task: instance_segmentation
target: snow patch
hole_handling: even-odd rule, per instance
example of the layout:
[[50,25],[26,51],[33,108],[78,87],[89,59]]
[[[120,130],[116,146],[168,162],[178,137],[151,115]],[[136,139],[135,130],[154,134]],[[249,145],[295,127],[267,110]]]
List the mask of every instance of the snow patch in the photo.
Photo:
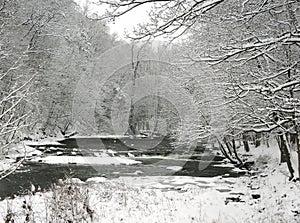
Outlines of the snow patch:
[[132,165],[139,164],[142,162],[129,159],[117,157],[96,157],[70,156],[48,156],[44,157],[38,157],[31,160],[33,162],[41,162],[51,164],[67,164],[88,165],[121,165],[119,164],[128,165]]
[[176,171],[178,171],[182,170],[182,166],[169,166],[165,169]]
[[85,181],[88,183],[92,183],[90,182],[95,183],[100,183],[107,182],[107,178],[103,177],[92,177],[94,178],[90,178]]
[[223,167],[228,168],[228,167],[232,168],[236,167],[234,165],[230,163],[225,163],[227,164],[223,163],[220,163],[222,164],[213,164],[214,167]]

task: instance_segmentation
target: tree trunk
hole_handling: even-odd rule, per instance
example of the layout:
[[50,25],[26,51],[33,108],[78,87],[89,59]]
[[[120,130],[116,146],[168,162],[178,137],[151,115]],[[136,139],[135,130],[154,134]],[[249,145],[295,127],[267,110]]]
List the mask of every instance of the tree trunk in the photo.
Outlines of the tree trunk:
[[294,178],[294,169],[293,169],[291,160],[290,155],[288,148],[288,142],[285,134],[281,135],[280,136],[282,143],[283,147],[282,145],[282,148],[285,160],[287,163],[288,168],[290,173],[290,180]]
[[237,143],[236,147],[239,148],[241,147],[241,142],[240,137],[237,141]]
[[280,152],[280,163],[285,163],[286,161],[284,153],[284,148],[283,148],[285,145],[281,137],[279,136],[280,137],[276,137],[276,138]]
[[296,144],[298,155],[298,172],[299,176],[298,180],[300,180],[300,143],[299,138],[299,134],[297,131],[297,136],[295,140],[296,140]]
[[226,138],[224,138],[224,142],[228,150],[229,155],[232,157],[233,156],[230,145],[229,146],[229,142],[227,142]]
[[245,151],[248,152],[250,151],[250,149],[246,134],[243,134],[242,137],[244,148]]
[[266,134],[266,143],[268,149],[270,147],[269,142],[269,134]]
[[[293,149],[297,150],[297,143],[298,133],[297,132],[295,133],[291,133],[290,136],[290,141],[292,146],[292,150]],[[298,128],[296,126],[295,124],[295,128]],[[295,118],[294,116],[293,118]]]
[[260,146],[261,144],[261,133],[256,133],[255,136],[255,146],[256,148]]
[[236,140],[232,139],[232,146],[235,156],[239,163],[239,164],[243,166],[243,161],[239,158],[236,148],[235,141]]
[[220,146],[220,149],[222,153],[225,157],[226,158],[233,164],[237,164],[237,162],[230,157],[226,151],[223,145],[220,141],[220,140],[217,139],[218,142]]

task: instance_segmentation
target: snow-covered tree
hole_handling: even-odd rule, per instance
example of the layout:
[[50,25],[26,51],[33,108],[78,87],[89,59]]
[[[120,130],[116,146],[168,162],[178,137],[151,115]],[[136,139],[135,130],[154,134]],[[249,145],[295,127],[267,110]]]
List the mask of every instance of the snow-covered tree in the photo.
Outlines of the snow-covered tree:
[[300,165],[299,130],[299,39],[299,2],[294,0],[256,1],[252,0],[244,1],[219,0],[187,1],[141,1],[129,0],[127,1],[97,1],[101,4],[107,4],[111,6],[104,16],[118,17],[142,5],[151,4],[152,8],[149,22],[138,26],[133,38],[137,39],[162,35],[168,35],[172,38],[185,37],[189,40],[186,48],[189,59],[201,67],[208,65],[213,67],[214,73],[223,85],[226,107],[228,128],[224,134],[232,137],[243,136],[254,132],[258,136],[262,133],[275,133],[279,139],[280,149],[288,165],[292,179],[295,171],[290,159],[291,149],[296,147],[299,155],[298,161]]

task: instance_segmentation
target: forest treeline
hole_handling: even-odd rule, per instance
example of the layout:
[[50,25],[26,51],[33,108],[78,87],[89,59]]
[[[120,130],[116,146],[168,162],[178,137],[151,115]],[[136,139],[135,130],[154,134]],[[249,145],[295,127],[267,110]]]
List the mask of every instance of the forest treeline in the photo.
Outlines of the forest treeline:
[[[190,94],[198,110],[199,118],[186,120],[179,130],[181,142],[189,142],[201,139],[202,135],[214,137],[224,155],[234,163],[243,166],[243,161],[239,156],[237,150],[237,142],[241,142],[245,150],[249,151],[249,141],[253,139],[256,145],[274,136],[277,140],[282,162],[286,162],[292,179],[298,178],[300,171],[300,154],[299,135],[300,103],[299,46],[300,42],[299,21],[299,1],[295,0],[253,0],[155,1],[111,1],[97,1],[99,5],[103,4],[110,5],[110,11],[104,17],[116,18],[145,4],[153,4],[149,22],[138,26],[131,38],[135,40],[148,39],[166,34],[173,42],[172,48],[161,58],[167,58],[183,70],[182,76],[174,77]],[[45,135],[55,135],[59,131],[66,131],[72,124],[72,99],[74,87],[82,74],[89,73],[91,60],[119,43],[109,32],[101,16],[91,16],[70,0],[59,1],[51,0],[44,1],[32,0],[1,0],[0,7],[1,62],[0,81],[0,143],[3,152],[15,140],[24,137],[30,132],[38,132]]]
[[93,21],[87,18],[83,9],[70,0],[59,1],[53,0],[42,1],[36,0],[14,0],[10,1],[4,0],[0,2],[1,67],[0,84],[0,141],[2,151],[16,140],[35,134],[44,135],[55,135],[60,131],[66,131],[72,120],[72,98],[76,84],[83,73],[88,72],[88,65],[91,59],[99,55],[109,48],[117,44],[115,37],[109,34],[109,28],[102,21]]

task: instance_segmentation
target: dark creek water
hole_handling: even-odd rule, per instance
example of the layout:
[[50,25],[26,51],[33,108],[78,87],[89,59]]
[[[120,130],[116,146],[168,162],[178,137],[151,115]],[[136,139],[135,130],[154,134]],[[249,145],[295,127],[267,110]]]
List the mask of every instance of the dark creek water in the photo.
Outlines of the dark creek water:
[[[41,190],[47,190],[60,179],[67,177],[71,177],[78,178],[84,181],[91,177],[104,176],[108,178],[117,178],[120,176],[167,176],[171,175],[184,176],[207,177],[223,176],[236,177],[241,176],[233,171],[232,173],[232,168],[214,166],[222,161],[223,157],[213,156],[206,153],[200,153],[189,155],[183,155],[177,156],[173,154],[166,155],[165,157],[154,155],[156,156],[149,156],[149,151],[144,152],[148,155],[144,156],[143,152],[139,151],[138,153],[138,157],[132,158],[142,162],[141,164],[133,165],[95,165],[57,164],[35,163],[26,163],[15,172],[0,182],[0,199],[25,194],[29,192],[32,184],[37,188],[41,188]],[[129,149],[126,145],[120,146],[118,142],[118,150],[123,152]],[[64,147],[66,148],[78,147],[72,142]],[[173,166],[182,167],[180,170],[174,170]],[[113,149],[110,145],[109,149]],[[90,152],[94,150],[94,147]],[[81,141],[81,146],[83,145]]]

